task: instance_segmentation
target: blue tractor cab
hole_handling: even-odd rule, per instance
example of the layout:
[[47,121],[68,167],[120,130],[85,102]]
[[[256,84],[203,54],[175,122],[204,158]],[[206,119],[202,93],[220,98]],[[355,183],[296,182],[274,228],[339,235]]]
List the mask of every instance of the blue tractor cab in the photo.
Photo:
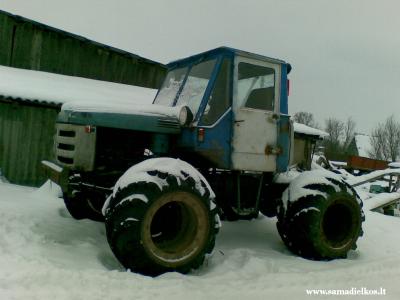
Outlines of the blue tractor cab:
[[154,104],[170,106],[185,106],[187,109],[182,117],[187,119],[180,120],[183,125],[182,132],[176,142],[178,148],[184,149],[189,153],[195,153],[219,168],[238,170],[270,172],[283,171],[287,169],[289,162],[290,139],[292,130],[288,115],[288,82],[287,75],[291,68],[289,64],[283,61],[226,47],[222,47],[172,62],[168,65],[169,71],[163,84],[154,100]]

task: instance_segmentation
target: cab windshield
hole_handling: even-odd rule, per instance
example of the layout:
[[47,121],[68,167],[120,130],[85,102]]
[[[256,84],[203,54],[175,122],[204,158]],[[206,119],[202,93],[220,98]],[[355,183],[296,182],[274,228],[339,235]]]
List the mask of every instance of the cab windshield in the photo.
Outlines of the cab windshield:
[[190,69],[187,67],[171,70],[167,75],[161,88],[153,103],[168,106],[178,106],[185,105],[189,107],[194,115],[196,115],[207,87],[217,59],[205,61],[193,66]]

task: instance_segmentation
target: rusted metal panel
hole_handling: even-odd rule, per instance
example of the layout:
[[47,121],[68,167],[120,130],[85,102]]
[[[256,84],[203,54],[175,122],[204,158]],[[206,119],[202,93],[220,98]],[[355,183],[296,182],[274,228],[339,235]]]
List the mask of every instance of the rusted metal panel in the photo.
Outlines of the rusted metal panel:
[[387,169],[388,167],[388,162],[380,160],[373,159],[357,156],[349,156],[347,162],[347,167],[349,168],[363,170],[380,170]]
[[38,107],[30,105],[20,104],[16,102],[3,102],[4,99],[0,98],[0,168],[4,176],[13,183],[33,186],[37,186],[41,184],[45,181],[45,175],[40,165],[41,160],[47,159],[51,159],[53,155],[53,137],[55,133],[55,122],[58,111],[56,108]]

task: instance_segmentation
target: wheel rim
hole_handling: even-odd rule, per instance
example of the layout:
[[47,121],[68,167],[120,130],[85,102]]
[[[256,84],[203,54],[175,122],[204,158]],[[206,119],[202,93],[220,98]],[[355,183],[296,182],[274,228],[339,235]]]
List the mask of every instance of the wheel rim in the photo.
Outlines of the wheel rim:
[[144,219],[142,229],[142,242],[145,249],[155,261],[166,267],[177,267],[186,263],[195,257],[202,251],[207,241],[210,226],[208,216],[208,212],[205,206],[198,197],[187,192],[174,192],[162,196],[149,207]]
[[327,208],[324,214],[321,226],[324,237],[327,243],[332,247],[338,249],[345,248],[351,245],[352,241],[357,236],[354,234],[358,221],[353,220],[355,217],[353,213],[353,209],[347,200],[340,200],[336,201],[331,205]]

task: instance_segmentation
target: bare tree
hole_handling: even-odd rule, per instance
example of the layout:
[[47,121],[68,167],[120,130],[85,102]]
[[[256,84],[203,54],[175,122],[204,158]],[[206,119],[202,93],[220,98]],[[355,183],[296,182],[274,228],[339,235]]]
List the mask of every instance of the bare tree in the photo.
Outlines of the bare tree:
[[343,148],[347,150],[355,136],[355,132],[356,124],[354,120],[350,117],[349,117],[344,125],[343,133],[344,135],[344,139]]
[[396,121],[392,114],[384,123],[377,125],[372,131],[370,140],[371,144],[371,148],[370,154],[373,158],[394,161],[396,160],[400,153],[400,123]]
[[356,122],[350,117],[344,122],[335,118],[330,118],[325,121],[325,126],[324,130],[328,133],[328,137],[324,138],[323,144],[325,148],[325,154],[329,159],[338,160],[346,160],[348,155],[353,154],[354,150],[351,148],[351,144],[355,136]]
[[344,132],[345,128],[345,124],[341,121],[335,118],[330,118],[325,121],[325,131],[330,135],[327,137],[327,141],[337,145],[341,145],[341,138]]
[[382,160],[389,160],[389,158],[385,140],[385,131],[384,124],[378,124],[372,131],[370,137],[371,150],[369,152],[369,156],[372,158]]
[[341,143],[344,130],[345,126],[343,122],[335,118],[330,118],[325,121],[325,130],[328,134],[323,143],[325,148],[325,155],[330,159],[338,159],[338,154],[342,153],[342,143]]
[[313,114],[308,112],[298,112],[293,115],[293,117],[294,121],[311,127],[315,127],[316,125]]
[[400,145],[400,123],[395,120],[394,115],[393,115],[387,119],[385,125],[387,135],[387,139],[386,137],[390,157],[391,161],[395,161],[396,160],[398,155],[399,155]]

